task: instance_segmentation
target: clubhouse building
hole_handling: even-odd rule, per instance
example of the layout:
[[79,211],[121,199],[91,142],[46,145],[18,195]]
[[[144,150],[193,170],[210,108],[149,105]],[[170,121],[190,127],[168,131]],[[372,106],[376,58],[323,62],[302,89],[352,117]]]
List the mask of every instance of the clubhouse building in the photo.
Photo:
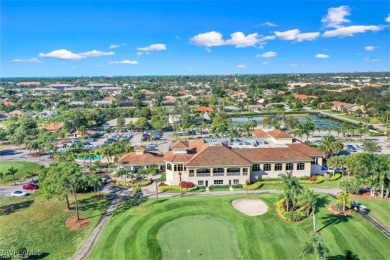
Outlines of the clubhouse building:
[[171,150],[163,155],[148,152],[141,146],[136,147],[134,152],[123,155],[119,160],[119,167],[134,170],[145,168],[152,164],[158,165],[161,171],[166,171],[166,183],[170,185],[178,184],[180,180],[189,181],[201,186],[244,184],[248,179],[252,182],[265,178],[277,178],[279,174],[290,171],[297,177],[310,176],[314,174],[323,174],[322,167],[323,154],[307,145],[298,141],[294,143],[294,138],[279,129],[266,132],[262,130],[256,130],[252,132],[254,139],[201,139],[193,141],[177,141],[172,144]]

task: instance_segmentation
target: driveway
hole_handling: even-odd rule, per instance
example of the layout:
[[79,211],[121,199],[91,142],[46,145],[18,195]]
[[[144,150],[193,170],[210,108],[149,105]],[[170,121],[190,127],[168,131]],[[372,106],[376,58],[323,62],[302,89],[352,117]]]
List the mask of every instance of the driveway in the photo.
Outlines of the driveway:
[[29,191],[23,190],[22,185],[17,185],[15,186],[11,185],[9,186],[0,186],[0,198],[9,197],[11,197],[11,193],[15,191],[24,191],[29,194],[31,194],[35,193],[35,190],[27,190]]

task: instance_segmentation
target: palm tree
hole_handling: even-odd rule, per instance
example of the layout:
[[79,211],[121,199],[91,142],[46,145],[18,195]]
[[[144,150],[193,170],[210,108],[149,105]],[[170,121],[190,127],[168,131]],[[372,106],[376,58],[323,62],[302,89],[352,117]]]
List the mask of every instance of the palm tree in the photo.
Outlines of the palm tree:
[[15,169],[13,166],[7,170],[6,175],[12,175],[13,179],[13,184],[16,185],[15,179],[15,175],[18,171],[18,169]]
[[339,192],[336,197],[339,205],[342,205],[343,209],[344,212],[346,208],[346,206],[348,206],[350,207],[352,200],[351,202],[351,198],[350,194],[344,191],[340,192]]
[[89,176],[89,181],[92,186],[93,184],[94,190],[98,192],[98,195],[100,195],[100,191],[99,187],[102,183],[102,179],[95,173],[97,172],[93,173]]
[[3,181],[4,184],[5,182],[5,178],[6,174],[2,172],[0,172],[0,179],[4,180]]
[[322,140],[321,144],[317,147],[318,150],[325,153],[325,157],[327,158],[331,155],[339,153],[344,147],[343,143],[338,139],[331,135],[327,135],[323,137]]
[[302,257],[306,257],[315,254],[317,259],[318,260],[326,259],[326,256],[328,252],[328,250],[324,245],[323,241],[322,240],[317,233],[313,233],[313,235],[311,236],[309,241],[304,243],[301,250],[300,254]]
[[318,200],[318,196],[316,194],[315,195],[313,190],[306,189],[303,194],[303,198],[307,204],[308,206],[307,216],[309,216],[310,212],[311,211],[313,215],[313,230],[315,234],[316,232],[316,225],[315,218],[316,204]]
[[379,185],[381,190],[380,194],[380,198],[384,199],[384,192],[385,184],[389,185],[388,184],[390,180],[390,160],[388,156],[386,155],[378,155],[374,157],[375,159],[375,163],[373,171],[373,180],[377,182]]
[[84,137],[88,131],[86,127],[84,126],[80,126],[78,130],[78,132],[82,135],[80,136]]
[[119,169],[116,173],[116,176],[119,177],[125,176],[125,182],[126,180],[127,174],[127,170],[126,170],[123,168]]
[[26,173],[26,177],[25,179],[31,178],[31,183],[35,182],[34,181],[34,177],[38,176],[37,175],[37,173],[32,171],[27,171]]
[[286,210],[288,213],[290,204],[291,202],[293,208],[295,208],[298,199],[298,195],[302,193],[303,189],[301,185],[299,183],[297,177],[293,176],[291,171],[279,175],[281,178],[283,195],[286,201]]

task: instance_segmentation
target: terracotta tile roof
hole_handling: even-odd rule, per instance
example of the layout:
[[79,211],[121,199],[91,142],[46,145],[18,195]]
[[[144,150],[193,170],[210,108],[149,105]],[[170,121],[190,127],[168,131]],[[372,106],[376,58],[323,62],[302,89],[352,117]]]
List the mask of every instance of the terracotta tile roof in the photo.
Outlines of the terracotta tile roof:
[[170,151],[164,154],[164,161],[175,162],[179,162],[186,163],[195,155],[193,154],[185,154],[183,153],[177,154],[172,151]]
[[45,125],[43,128],[49,131],[54,131],[61,130],[64,126],[64,124],[60,123],[52,123]]
[[209,145],[207,144],[202,147],[203,150],[194,155],[190,161],[185,165],[190,166],[231,166],[235,165],[240,166],[250,166],[251,162],[244,158],[240,155],[236,153],[230,148],[223,145]]
[[183,149],[188,148],[188,142],[180,141],[181,140],[177,141],[174,141],[176,142],[172,143],[171,147],[174,148]]
[[252,134],[253,135],[258,138],[270,138],[270,136],[264,131],[260,129],[257,129],[251,132]]
[[213,110],[213,108],[211,107],[199,106],[201,107],[197,107],[196,110],[198,112],[212,112]]
[[118,160],[119,165],[120,164],[141,165],[148,164],[162,164],[164,163],[164,159],[163,155],[158,154],[154,154],[147,152],[146,152],[142,154],[138,154],[134,152],[129,153],[125,154]]
[[276,139],[281,138],[294,138],[285,132],[281,130],[277,129],[278,130],[272,130],[267,132],[268,134]]
[[188,148],[191,149],[189,150],[196,149],[198,152],[205,143],[204,139],[197,139],[199,140],[194,140],[189,142],[188,144]]
[[306,155],[311,156],[322,156],[325,154],[303,143],[295,143],[293,144],[288,144],[288,146]]
[[279,162],[302,161],[311,161],[311,157],[302,153],[295,149],[290,147],[286,148],[237,148],[231,149],[236,153],[247,159],[249,161],[253,163],[264,162]]

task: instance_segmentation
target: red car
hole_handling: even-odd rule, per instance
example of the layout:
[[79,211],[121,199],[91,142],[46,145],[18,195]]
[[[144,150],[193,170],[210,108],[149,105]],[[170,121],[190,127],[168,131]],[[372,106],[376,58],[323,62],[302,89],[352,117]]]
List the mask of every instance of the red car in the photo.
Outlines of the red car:
[[28,190],[32,190],[39,189],[39,186],[34,184],[26,183],[28,184],[24,184],[23,187],[23,189]]

